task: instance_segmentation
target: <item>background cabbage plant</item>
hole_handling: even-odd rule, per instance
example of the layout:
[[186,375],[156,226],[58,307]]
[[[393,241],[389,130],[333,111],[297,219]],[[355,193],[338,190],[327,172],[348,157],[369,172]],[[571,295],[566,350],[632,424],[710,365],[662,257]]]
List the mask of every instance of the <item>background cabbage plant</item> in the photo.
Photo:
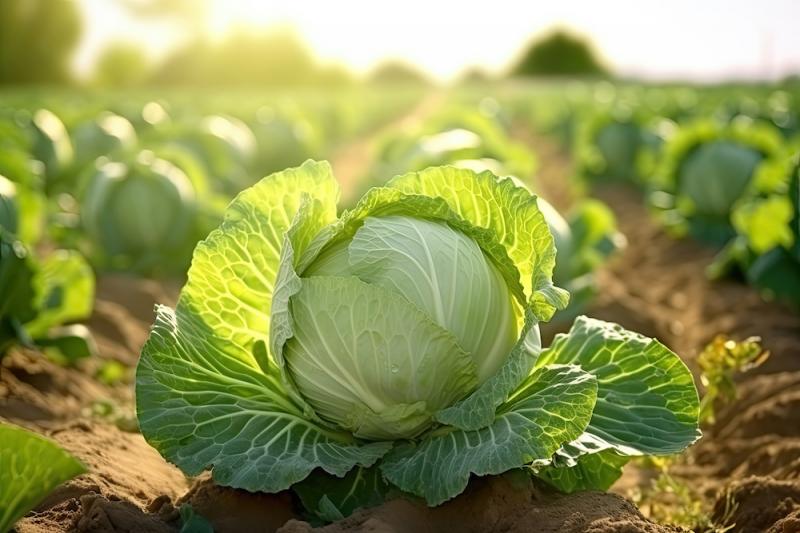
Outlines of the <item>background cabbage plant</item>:
[[86,235],[92,241],[94,261],[105,268],[124,268],[141,271],[151,271],[157,268],[173,269],[185,266],[191,245],[194,241],[191,237],[197,213],[197,199],[193,183],[180,168],[148,151],[143,151],[134,158],[127,158],[121,161],[104,161],[88,179],[81,197],[81,223]]
[[588,182],[601,181],[618,181],[636,183],[641,181],[646,160],[658,151],[661,140],[647,125],[653,121],[644,113],[634,114],[629,109],[622,107],[604,111],[585,112],[587,116],[580,125],[576,134],[573,150],[575,157],[577,175]]
[[137,412],[143,436],[166,458],[192,476],[210,468],[217,483],[253,491],[277,492],[292,487],[311,511],[330,520],[396,492],[413,494],[436,506],[464,491],[471,475],[489,475],[523,467],[559,489],[606,488],[620,475],[621,466],[632,456],[676,454],[698,438],[698,397],[691,375],[679,358],[662,344],[606,322],[580,317],[545,350],[539,341],[539,324],[567,305],[569,295],[550,281],[557,253],[535,196],[509,179],[452,167],[435,167],[399,176],[365,194],[354,208],[337,216],[338,186],[327,163],[310,162],[272,175],[239,194],[229,207],[222,225],[197,246],[176,310],[161,306],[137,370]]
[[73,322],[85,319],[91,314],[94,305],[95,283],[94,273],[82,255],[74,250],[56,249],[42,256],[35,253],[45,220],[44,199],[39,192],[25,183],[16,183],[0,175],[0,359],[15,345],[39,348],[58,359],[68,362],[91,355],[95,351],[94,342],[87,328]]
[[728,124],[721,124],[712,120],[699,121],[681,128],[665,145],[657,170],[650,180],[650,200],[663,223],[672,232],[679,235],[689,234],[702,241],[719,246],[726,244],[736,233],[730,216],[739,203],[786,189],[789,172],[788,156],[779,132],[767,123],[755,122],[744,116]]
[[730,272],[736,272],[768,297],[785,301],[800,309],[800,154],[787,159],[791,165],[788,174],[788,179],[769,194],[754,197],[738,202],[730,218],[737,234],[720,252],[708,270],[712,277],[720,277]]

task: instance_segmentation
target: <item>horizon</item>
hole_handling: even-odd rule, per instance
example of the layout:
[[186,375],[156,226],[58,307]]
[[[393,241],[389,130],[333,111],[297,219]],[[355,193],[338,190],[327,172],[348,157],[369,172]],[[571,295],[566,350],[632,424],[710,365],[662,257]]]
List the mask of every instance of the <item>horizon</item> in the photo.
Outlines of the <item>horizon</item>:
[[[289,27],[304,41],[321,63],[342,65],[360,75],[386,60],[402,60],[422,70],[438,82],[451,81],[466,70],[477,67],[495,75],[504,73],[531,39],[558,26],[587,38],[617,76],[655,81],[681,81],[710,82],[776,80],[800,72],[800,34],[792,26],[800,17],[800,3],[784,0],[761,2],[710,0],[697,7],[688,0],[666,3],[651,0],[643,10],[641,1],[615,0],[599,5],[570,0],[557,4],[515,6],[512,0],[497,0],[487,12],[477,3],[459,4],[456,20],[450,2],[432,4],[417,0],[395,9],[347,0],[333,5],[315,1],[299,3],[286,0],[255,1],[251,0],[208,0],[208,11],[190,22],[134,18],[119,3],[102,0],[79,0],[86,28],[73,64],[76,73],[85,79],[91,72],[98,53],[108,44],[118,41],[139,43],[155,63],[177,47],[199,35],[218,41],[237,28],[261,30],[278,26]],[[360,14],[358,20],[345,15],[357,8]],[[680,24],[680,39],[668,38]],[[635,23],[630,23],[632,12],[638,12]]]

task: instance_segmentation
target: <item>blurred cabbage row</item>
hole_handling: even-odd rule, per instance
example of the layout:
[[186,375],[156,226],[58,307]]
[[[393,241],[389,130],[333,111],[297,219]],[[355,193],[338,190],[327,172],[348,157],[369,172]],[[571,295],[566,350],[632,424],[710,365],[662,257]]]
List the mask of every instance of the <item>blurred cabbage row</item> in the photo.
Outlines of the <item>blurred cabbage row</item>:
[[186,271],[195,244],[219,224],[225,207],[235,194],[271,173],[301,163],[308,158],[326,158],[336,147],[407,111],[420,98],[417,90],[401,89],[362,94],[353,89],[322,94],[318,92],[275,93],[231,92],[225,94],[184,91],[169,92],[156,98],[147,94],[97,94],[53,91],[6,93],[0,108],[0,174],[4,181],[3,197],[10,206],[2,215],[10,233],[26,244],[42,239],[50,245],[80,251],[98,271],[130,271],[150,276],[181,275]]
[[[19,297],[32,302],[23,316],[8,319],[9,308],[24,309],[18,302],[0,310],[5,338],[31,343],[48,337],[48,331],[88,316],[92,305],[72,306],[79,311],[43,326],[22,327],[47,309],[46,287],[57,282],[34,281],[53,273],[124,271],[149,276],[181,276],[186,272],[194,245],[220,223],[225,206],[240,191],[266,175],[313,159],[327,159],[361,138],[373,141],[366,161],[344,189],[346,208],[368,188],[381,185],[394,176],[438,165],[451,165],[507,177],[538,194],[558,247],[556,282],[573,293],[573,305],[561,315],[565,320],[578,313],[596,291],[595,271],[626,241],[617,231],[615,217],[607,205],[587,197],[587,191],[597,183],[627,184],[641,189],[655,217],[675,236],[689,235],[720,250],[708,273],[713,276],[737,276],[762,289],[765,295],[800,304],[800,231],[797,176],[800,145],[800,91],[795,87],[724,87],[648,86],[598,81],[459,87],[425,95],[420,88],[308,90],[282,92],[170,90],[157,95],[134,92],[98,93],[44,90],[5,93],[0,108],[0,220],[3,231],[3,273],[27,266],[34,289]],[[532,147],[531,131],[545,133],[571,155],[573,179],[569,203],[537,180],[540,163]],[[54,268],[46,265],[68,255],[73,262],[88,261],[84,268]]]
[[768,298],[783,300],[800,307],[800,227],[798,189],[798,155],[800,151],[800,88],[790,82],[785,86],[723,86],[719,87],[651,86],[576,82],[553,87],[509,91],[501,101],[512,116],[548,134],[570,153],[574,162],[574,188],[586,190],[599,184],[620,183],[640,187],[654,216],[676,237],[690,236],[720,251],[707,271],[711,277],[734,276],[751,283]]

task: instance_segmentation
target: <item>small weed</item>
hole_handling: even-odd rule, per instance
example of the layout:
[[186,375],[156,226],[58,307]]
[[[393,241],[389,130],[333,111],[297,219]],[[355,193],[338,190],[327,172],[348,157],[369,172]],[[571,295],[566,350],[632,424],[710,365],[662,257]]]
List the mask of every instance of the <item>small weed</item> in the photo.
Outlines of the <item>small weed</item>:
[[704,349],[697,360],[701,370],[701,381],[705,389],[705,393],[700,404],[700,421],[711,424],[715,423],[715,406],[733,401],[737,398],[734,376],[738,373],[746,372],[763,364],[771,354],[760,346],[760,337],[750,337],[741,341],[735,341],[724,335],[717,335]]

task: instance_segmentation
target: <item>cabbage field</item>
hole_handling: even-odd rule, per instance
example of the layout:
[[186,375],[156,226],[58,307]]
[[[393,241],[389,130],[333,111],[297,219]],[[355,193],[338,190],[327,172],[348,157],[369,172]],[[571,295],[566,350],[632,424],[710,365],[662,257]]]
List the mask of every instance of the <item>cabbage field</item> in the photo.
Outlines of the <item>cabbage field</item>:
[[287,91],[173,89],[157,92],[48,89],[0,92],[0,532],[294,532],[319,531],[800,532],[800,87],[793,81],[770,85],[689,86],[555,80],[538,82],[467,82],[449,87],[382,85]]

